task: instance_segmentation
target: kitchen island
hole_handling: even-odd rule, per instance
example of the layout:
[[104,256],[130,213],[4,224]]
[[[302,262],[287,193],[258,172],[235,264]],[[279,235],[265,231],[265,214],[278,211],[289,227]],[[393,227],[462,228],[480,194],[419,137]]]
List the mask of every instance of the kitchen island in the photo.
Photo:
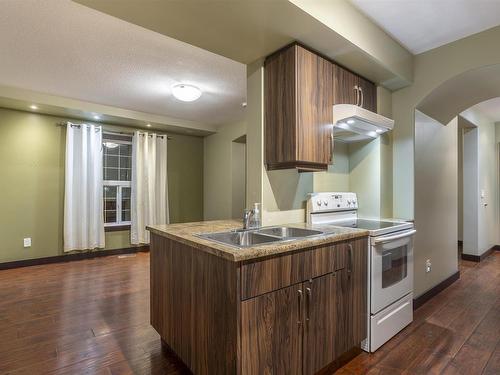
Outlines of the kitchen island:
[[[276,242],[243,248],[238,248],[199,237],[202,233],[221,232],[242,228],[239,222],[229,220],[153,226],[147,227],[151,234],[151,323],[160,335],[164,345],[174,352],[196,374],[314,374],[323,369],[336,366],[339,359],[356,350],[366,336],[367,310],[367,231],[323,225],[312,228],[324,232],[320,235],[291,241]],[[307,224],[293,224],[299,228],[310,228]]]

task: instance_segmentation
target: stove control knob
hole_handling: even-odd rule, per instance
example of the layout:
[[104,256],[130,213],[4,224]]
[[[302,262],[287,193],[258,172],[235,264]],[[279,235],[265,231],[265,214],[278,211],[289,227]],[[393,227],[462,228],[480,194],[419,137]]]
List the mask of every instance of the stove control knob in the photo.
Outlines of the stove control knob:
[[326,206],[328,206],[328,201],[324,200],[326,201],[323,201],[323,204]]
[[322,202],[319,200],[316,202],[318,206],[321,206]]

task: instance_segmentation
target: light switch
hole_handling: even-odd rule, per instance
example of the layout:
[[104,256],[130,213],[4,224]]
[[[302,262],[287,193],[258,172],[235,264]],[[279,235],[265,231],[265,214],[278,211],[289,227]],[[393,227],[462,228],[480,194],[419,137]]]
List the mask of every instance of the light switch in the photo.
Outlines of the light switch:
[[24,238],[24,247],[26,248],[31,247],[31,238]]

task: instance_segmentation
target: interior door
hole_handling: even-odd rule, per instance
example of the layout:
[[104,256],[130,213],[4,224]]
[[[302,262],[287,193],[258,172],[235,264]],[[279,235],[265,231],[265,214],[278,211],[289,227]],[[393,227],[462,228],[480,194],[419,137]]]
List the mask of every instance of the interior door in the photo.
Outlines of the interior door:
[[335,305],[337,304],[335,291],[336,285],[336,278],[335,274],[330,274],[313,279],[303,284],[303,289],[305,294],[304,315],[305,319],[303,345],[303,352],[304,356],[303,371],[304,375],[314,374],[329,364],[334,361],[336,328]]
[[302,335],[304,300],[301,283],[273,292],[243,301],[241,309],[241,352],[242,374],[253,374],[257,375],[264,374],[302,374]]

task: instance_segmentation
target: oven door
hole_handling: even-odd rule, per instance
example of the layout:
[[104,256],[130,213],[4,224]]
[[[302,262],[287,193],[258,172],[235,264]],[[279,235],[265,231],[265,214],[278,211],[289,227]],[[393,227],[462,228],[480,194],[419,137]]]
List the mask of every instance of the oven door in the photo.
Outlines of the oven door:
[[417,231],[412,229],[371,238],[371,313],[375,314],[412,291],[413,283],[413,236]]

